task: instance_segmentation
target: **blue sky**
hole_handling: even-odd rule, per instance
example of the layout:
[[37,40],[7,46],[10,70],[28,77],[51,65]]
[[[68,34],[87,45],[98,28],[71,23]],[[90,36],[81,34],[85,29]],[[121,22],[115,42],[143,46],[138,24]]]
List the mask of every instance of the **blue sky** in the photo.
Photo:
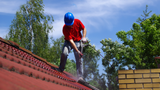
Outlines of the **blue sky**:
[[[129,31],[132,27],[132,25],[137,19],[139,17],[143,14],[143,9],[144,11],[147,4],[149,6],[148,11],[152,10],[151,16],[154,13],[158,15],[160,14],[160,4],[159,6],[160,0],[44,0],[44,9],[45,14],[48,14],[53,15],[55,21],[53,23],[53,32],[48,35],[55,37],[53,38],[58,38],[62,36],[62,27],[64,24],[63,17],[64,19],[64,14],[67,12],[72,12],[76,18],[80,19],[85,26],[87,30],[87,37],[91,42],[91,44],[95,45],[96,49],[100,49],[102,45],[101,45],[100,41],[103,39],[108,38],[106,39],[110,38],[114,41],[116,41],[120,42],[116,35],[117,32],[122,30],[127,31]],[[20,10],[20,5],[25,4],[27,0],[0,0],[0,37],[5,37],[9,30],[9,26],[11,25],[11,22],[15,16],[16,11]],[[101,59],[98,63],[100,64],[100,72],[103,72],[101,63]],[[71,55],[70,58],[73,58],[73,55]]]

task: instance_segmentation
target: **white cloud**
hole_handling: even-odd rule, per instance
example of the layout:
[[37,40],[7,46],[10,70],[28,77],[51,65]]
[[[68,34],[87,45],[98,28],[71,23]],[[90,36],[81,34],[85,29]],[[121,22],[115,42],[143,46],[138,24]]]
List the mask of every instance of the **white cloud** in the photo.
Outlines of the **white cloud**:
[[64,11],[62,11],[54,7],[55,8],[44,7],[45,11],[46,14],[59,15],[60,15],[64,14]]
[[25,4],[23,3],[27,1],[25,0],[0,0],[0,12],[3,13],[15,14],[18,9],[19,11],[20,5]]
[[9,31],[9,29],[5,27],[1,28],[0,29],[0,33],[1,31],[0,36],[0,37],[5,38]]
[[55,20],[53,23],[53,32],[50,33],[49,36],[54,38],[58,38],[62,36],[63,35],[62,32],[62,28],[64,24],[63,20],[61,19],[59,20]]
[[[88,27],[87,29],[89,33],[92,27],[96,29],[92,30],[93,31],[101,30],[98,28],[103,25],[106,29],[111,30],[112,30],[113,26],[112,23],[116,21],[119,14],[122,14],[121,11],[125,11],[126,13],[132,9],[136,10],[138,8],[136,7],[141,7],[142,5],[153,4],[155,0],[87,0],[79,1],[75,0],[67,1],[72,3],[63,3],[59,1],[59,2],[55,0],[50,0],[48,1],[44,1],[45,5],[44,7],[45,11],[43,11],[47,14],[52,14],[55,20],[55,21],[53,24],[53,28],[54,30],[51,34],[50,32],[50,36],[58,37],[62,36],[62,28],[64,23],[63,21],[63,17],[65,13],[69,11],[73,13],[76,19],[77,18],[78,18],[83,22],[85,26],[89,26]],[[0,0],[0,12],[2,13],[6,13],[15,14],[18,9],[19,11],[20,5],[24,4],[29,0]],[[131,14],[133,13],[128,13]]]
[[[116,22],[117,16],[120,12],[121,10],[126,11],[130,10],[131,8],[133,9],[137,9],[135,8],[139,7],[143,5],[150,4],[155,0],[149,1],[151,0],[85,0],[83,1],[74,1],[70,4],[63,5],[65,4],[63,3],[59,3],[55,5],[56,4],[50,5],[46,5],[45,10],[46,13],[51,14],[56,16],[55,20],[60,20],[61,23],[57,23],[56,26],[54,24],[54,28],[55,30],[60,28],[60,26],[62,26],[63,19],[63,15],[67,12],[69,11],[73,13],[75,17],[75,18],[79,18],[85,25],[85,26],[89,26],[93,28],[94,26],[95,30],[99,30],[99,27],[103,24],[105,23],[104,27],[109,30],[112,30],[113,26],[111,23],[111,20]],[[62,35],[58,32],[57,31],[53,33],[58,33],[57,35]],[[133,13],[128,13],[131,14]],[[57,25],[60,24],[62,25]],[[89,30],[91,29],[86,29]],[[93,29],[92,31],[94,31]]]
[[[81,15],[82,17],[82,14],[85,14],[84,17],[86,16],[87,17],[95,17],[104,16],[111,15],[116,14],[114,13],[118,10],[122,10],[120,9],[124,10],[131,9],[128,7],[136,6],[135,8],[139,6],[153,2],[155,0],[151,1],[147,0],[148,1],[144,0],[86,0],[82,3],[76,2],[74,2],[77,8],[73,8],[72,10],[77,13]],[[77,10],[78,12],[75,11]]]

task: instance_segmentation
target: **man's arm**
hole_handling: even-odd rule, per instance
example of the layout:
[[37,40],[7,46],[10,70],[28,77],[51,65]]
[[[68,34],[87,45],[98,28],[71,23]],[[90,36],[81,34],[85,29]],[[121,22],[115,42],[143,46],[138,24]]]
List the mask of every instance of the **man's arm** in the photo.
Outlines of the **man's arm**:
[[[69,41],[71,44],[74,50],[75,49],[78,53],[79,51],[74,42],[73,39],[70,39]],[[83,33],[83,37],[81,38],[86,38],[86,28],[84,28]]]
[[83,37],[81,38],[86,38],[86,31],[87,33],[86,28],[84,28],[83,33]]
[[86,43],[87,42],[86,35],[86,31],[87,33],[86,28],[84,28],[83,31],[83,35],[82,39],[81,39],[83,43]]
[[74,42],[73,39],[70,39],[69,41],[71,44],[74,50],[75,49],[78,53],[79,51]]
[[72,46],[76,51],[79,55],[79,57],[82,57],[84,55],[80,52],[82,51],[79,51],[74,42],[72,38],[71,40],[68,41],[70,42]]

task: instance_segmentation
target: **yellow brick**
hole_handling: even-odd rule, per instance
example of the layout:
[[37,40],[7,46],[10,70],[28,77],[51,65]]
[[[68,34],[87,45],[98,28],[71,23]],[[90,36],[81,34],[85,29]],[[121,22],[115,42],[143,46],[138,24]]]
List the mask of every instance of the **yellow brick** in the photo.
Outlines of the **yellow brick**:
[[159,74],[143,74],[143,78],[157,78],[155,77],[159,78]]
[[157,83],[153,84],[155,83],[151,84],[144,84],[144,88],[156,88],[154,87],[159,88],[160,88],[160,84]]
[[151,69],[151,73],[160,73],[160,69]]
[[138,90],[153,90],[151,88],[149,89],[135,89]]
[[135,82],[138,83],[147,83],[151,82],[151,79],[135,79]]
[[126,84],[119,84],[119,88],[126,88]]
[[160,88],[153,88],[153,90],[160,90]]
[[133,73],[133,70],[118,70],[118,74],[129,74]]
[[125,75],[118,75],[118,78],[121,79],[125,78]]
[[150,73],[150,70],[148,69],[144,69],[146,70],[134,70],[134,73]]
[[119,83],[134,83],[134,79],[122,79],[124,80],[119,80]]
[[156,79],[152,79],[153,83],[158,82],[160,82],[160,78]]
[[127,88],[142,88],[142,84],[127,84]]
[[127,78],[142,78],[142,74],[130,74],[132,75],[127,75]]

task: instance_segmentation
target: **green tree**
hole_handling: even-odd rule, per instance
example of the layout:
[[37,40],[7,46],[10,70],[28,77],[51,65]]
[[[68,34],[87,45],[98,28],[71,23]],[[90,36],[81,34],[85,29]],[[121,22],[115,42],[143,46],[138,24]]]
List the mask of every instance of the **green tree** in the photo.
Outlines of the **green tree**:
[[118,76],[118,75],[117,71],[123,69],[127,69],[126,67],[128,67],[128,69],[133,69],[148,68],[153,68],[157,67],[155,63],[154,58],[155,56],[159,56],[159,54],[158,52],[160,48],[160,14],[159,16],[154,14],[149,18],[149,13],[152,11],[148,12],[148,10],[147,12],[148,6],[146,6],[146,10],[142,12],[145,14],[141,16],[144,18],[138,18],[137,22],[140,24],[134,23],[133,25],[133,29],[127,32],[123,31],[119,31],[116,35],[120,38],[123,43],[124,44],[121,44],[116,41],[114,42],[110,39],[106,39],[101,41],[102,45],[102,49],[105,55],[105,56],[102,60],[103,66],[105,67],[106,77],[108,81],[107,86],[108,86],[108,90],[118,90],[118,84],[116,80],[116,76]]
[[20,46],[25,48],[31,51],[35,54],[41,57],[45,57],[46,56],[45,53],[49,49],[49,45],[48,40],[49,40],[48,35],[50,31],[52,31],[53,26],[50,24],[54,21],[52,16],[46,15],[44,13],[44,7],[43,0],[30,0],[25,4],[20,7],[20,11],[18,11],[16,12],[16,16],[13,20],[11,25],[10,26],[10,30],[8,34],[9,41],[10,40],[11,40],[19,44]]
[[54,39],[52,36],[51,41],[51,45],[52,45],[48,51],[49,51],[47,59],[47,61],[51,62],[55,62],[55,63],[57,66],[59,62],[56,61],[59,59],[60,59],[62,51],[63,46],[65,39],[64,41],[64,36],[59,37],[61,38]]
[[131,48],[129,47],[124,46],[126,45],[121,44],[116,41],[115,42],[110,39],[105,39],[101,41],[102,47],[102,49],[105,55],[103,59],[102,60],[102,65],[104,66],[106,74],[105,75],[108,81],[107,83],[108,89],[109,90],[117,90],[119,89],[118,85],[118,81],[117,83],[116,78],[118,75],[117,71],[121,69],[125,69],[124,66],[127,66],[129,68],[133,68],[129,65],[127,64],[131,61],[130,60],[129,56],[131,56],[131,53],[129,52],[133,52]]
[[[11,25],[10,26],[10,30],[7,37],[8,39],[13,41],[19,44],[20,46],[29,50],[33,53],[41,57],[46,59],[49,62],[58,66],[60,62],[61,50],[64,42],[63,35],[62,37],[55,40],[52,38],[51,38],[53,46],[50,45],[49,40],[48,34],[52,31],[53,26],[51,25],[53,21],[54,21],[53,16],[44,14],[44,7],[43,0],[28,0],[27,3],[21,6],[19,11],[16,12],[16,16],[13,20]],[[67,62],[66,67],[67,67],[66,71],[71,72],[69,73],[75,74],[75,63],[71,60],[68,59]]]
[[100,51],[97,52],[95,48],[95,46],[86,46],[88,47],[84,47],[83,56],[83,65],[84,75],[83,76],[85,80],[89,80],[93,77],[91,76],[99,70],[97,69],[99,65],[97,63],[99,59],[99,55]]
[[[151,17],[147,18],[149,16],[146,9],[146,11],[144,11],[144,18],[140,19],[138,19],[138,21],[140,20],[139,24],[134,22],[133,27],[130,31],[127,32],[123,31],[119,31],[117,34],[118,38],[122,41],[124,45],[129,46],[133,49],[134,53],[133,57],[130,57],[132,62],[129,63],[135,65],[136,69],[146,69],[155,68],[157,67],[154,58],[155,56],[159,56],[160,44],[160,15],[153,14]],[[147,9],[147,6],[146,7]]]
[[138,23],[140,23],[146,20],[149,16],[149,14],[153,11],[149,11],[148,13],[148,5],[146,5],[146,8],[144,12],[143,10],[143,14],[145,15],[140,15],[144,18],[140,18],[140,16],[137,20]]
[[73,60],[67,59],[66,66],[65,65],[66,70],[64,70],[70,73],[76,77],[77,75],[76,66],[76,62]]
[[104,74],[100,75],[98,71],[95,75],[94,73],[94,76],[92,80],[88,81],[90,84],[96,87],[100,90],[107,90],[106,81],[105,75]]
[[[76,77],[77,75],[76,68],[76,64],[74,60],[67,59],[65,67],[65,71],[70,73],[74,76]],[[50,62],[53,64],[59,66],[60,64],[60,58],[55,61],[57,62]]]
[[83,56],[83,73],[84,71],[83,76],[84,80],[88,81],[90,84],[100,89],[101,90],[106,90],[106,86],[105,83],[106,83],[102,77],[102,76],[99,75],[98,65],[98,61],[100,58],[100,50],[96,50],[95,47],[96,46],[91,45],[90,46],[84,47]]

